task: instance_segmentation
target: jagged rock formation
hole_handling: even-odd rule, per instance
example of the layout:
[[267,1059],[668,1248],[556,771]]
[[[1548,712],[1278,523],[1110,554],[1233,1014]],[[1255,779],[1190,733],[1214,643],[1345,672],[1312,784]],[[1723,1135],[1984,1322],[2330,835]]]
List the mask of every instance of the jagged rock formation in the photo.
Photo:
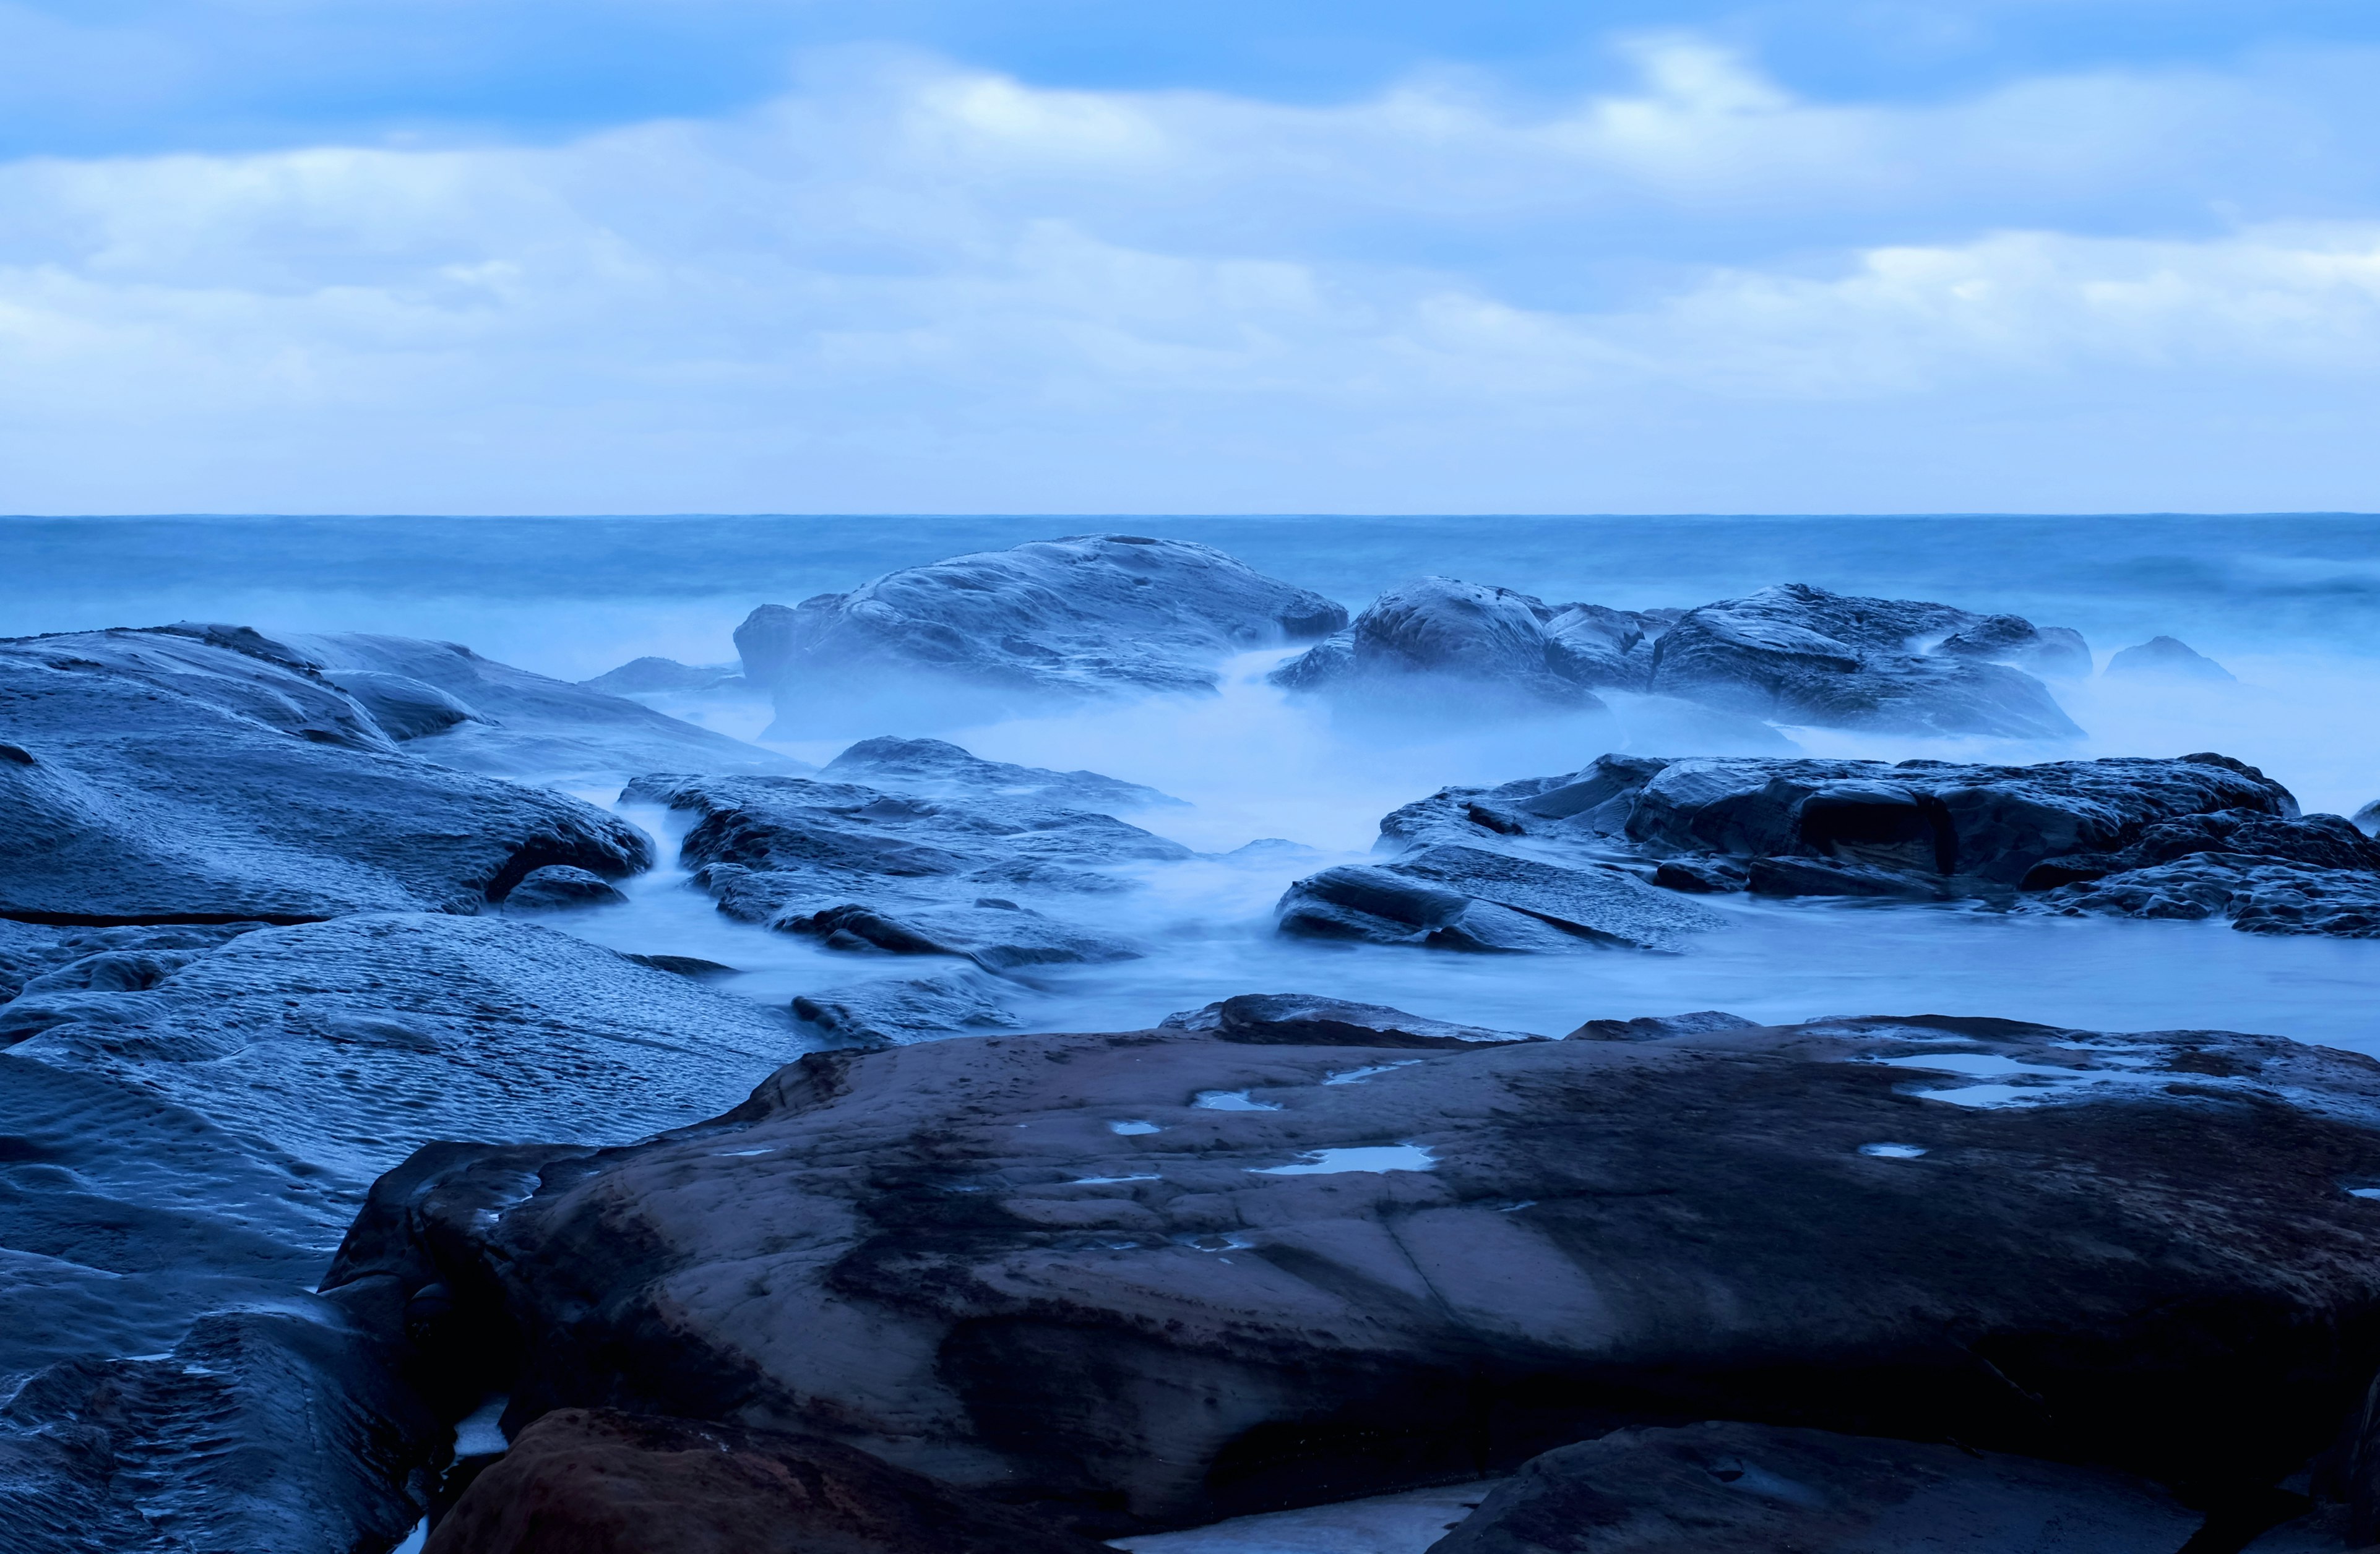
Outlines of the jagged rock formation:
[[242,628],[187,627],[0,641],[0,916],[62,923],[300,921],[372,910],[480,910],[540,865],[568,864],[613,878],[650,865],[650,845],[637,828],[576,800],[462,773],[404,753],[365,709],[309,661]]
[[2119,651],[2111,657],[2106,671],[2109,676],[2224,681],[2231,681],[2236,678],[2214,660],[2204,657],[2176,638],[2160,635],[2148,642]]
[[941,700],[975,711],[1123,693],[1211,692],[1217,662],[1232,653],[1328,635],[1346,623],[1345,610],[1318,595],[1260,574],[1220,550],[1189,542],[1107,535],[1073,537],[955,558],[885,574],[848,593],[818,596],[795,607],[762,606],[735,632],[747,682],[777,690],[782,722],[802,726],[828,713],[862,710],[891,696],[914,708]]
[[[2199,1509],[2259,1494],[2328,1445],[2355,1411],[2380,1352],[2380,1063],[2278,1040],[2201,1032],[2113,1036],[1998,1021],[1925,1018],[1689,1030],[1645,1039],[1415,1045],[1397,1019],[1293,1009],[1275,1027],[1253,1008],[1202,1030],[997,1038],[804,1057],[716,1121],[625,1149],[439,1145],[378,1183],[327,1283],[456,1291],[453,1326],[419,1361],[497,1333],[519,1335],[507,1428],[595,1401],[650,1413],[809,1430],[1099,1536],[1369,1493],[1501,1468],[1619,1427],[1790,1416],[1807,1428],[1939,1441],[2142,1477]],[[1973,1471],[2044,1490],[2088,1480],[1985,1459]]]
[[1780,722],[1924,733],[2064,740],[2080,734],[2034,673],[2067,678],[2089,673],[2090,655],[2078,632],[2037,626],[2014,616],[1985,616],[1938,604],[1849,596],[1795,584],[1688,610],[1621,611],[1587,604],[1551,604],[1508,590],[1430,577],[1384,595],[1346,630],[1275,672],[1274,681],[1292,690],[1389,699],[1432,692],[1451,698],[1480,694],[1556,707],[1592,707],[1597,689],[1665,696]]
[[[1731,758],[1681,760],[1606,755],[1580,772],[1482,789],[1448,789],[1383,819],[1382,846],[1402,849],[1390,871],[1444,849],[1532,850],[1512,866],[1553,871],[1545,852],[1575,854],[1580,871],[1623,868],[1631,852],[1657,884],[1679,891],[1985,900],[2018,911],[2228,919],[2244,932],[2364,937],[2380,934],[2380,846],[2337,815],[2302,816],[2289,790],[2231,758],[2205,753],[2171,761],[2120,757],[2027,766]],[[1285,927],[1306,883],[1283,902]]]

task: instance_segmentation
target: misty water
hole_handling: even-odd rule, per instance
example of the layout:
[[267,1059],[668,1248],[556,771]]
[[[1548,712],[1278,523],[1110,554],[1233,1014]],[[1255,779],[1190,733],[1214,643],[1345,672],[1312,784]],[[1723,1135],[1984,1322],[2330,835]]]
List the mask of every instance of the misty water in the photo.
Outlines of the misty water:
[[[2087,739],[2059,745],[1677,726],[1619,696],[1610,714],[1478,725],[1336,718],[1263,682],[1281,650],[1231,661],[1217,696],[1120,701],[1032,717],[978,718],[890,704],[837,726],[739,696],[656,699],[662,709],[820,765],[861,736],[933,734],[996,761],[1108,773],[1189,801],[1123,816],[1207,856],[1137,870],[1138,889],[1100,902],[1099,925],[1145,945],[1140,960],[1033,970],[1003,991],[1022,1030],[1131,1029],[1235,993],[1299,991],[1353,998],[1471,1024],[1560,1035],[1586,1019],[1718,1008],[1764,1020],[1878,1013],[1997,1016],[2107,1030],[2226,1027],[2380,1052],[2380,942],[2255,936],[2204,923],[2011,917],[1975,908],[1711,898],[1728,923],[1673,956],[1619,949],[1560,957],[1469,957],[1284,940],[1271,930],[1272,906],[1292,879],[1367,854],[1382,814],[1448,784],[1488,784],[1574,769],[1609,749],[1677,755],[1736,753],[2023,761],[2219,750],[2289,784],[2307,810],[2351,813],[2380,792],[2380,520],[2153,518],[1706,519],[167,519],[0,522],[0,631],[11,634],[204,619],[278,632],[365,630],[462,641],[488,657],[574,681],[650,653],[699,664],[733,662],[732,630],[753,606],[850,587],[893,567],[1064,534],[1119,531],[1201,540],[1359,610],[1380,588],[1429,572],[1617,607],[1692,606],[1784,581],[2012,613],[2082,631],[2099,658],[2155,634],[2178,635],[2232,670],[2234,682],[2077,681],[2054,688]],[[630,905],[566,919],[571,930],[619,949],[703,957],[739,969],[728,987],[766,1002],[930,969],[906,958],[855,957],[728,921],[668,862],[628,886]],[[634,806],[621,811],[674,850],[682,818]],[[1295,845],[1225,856],[1267,837]],[[570,785],[609,805],[617,789]]]

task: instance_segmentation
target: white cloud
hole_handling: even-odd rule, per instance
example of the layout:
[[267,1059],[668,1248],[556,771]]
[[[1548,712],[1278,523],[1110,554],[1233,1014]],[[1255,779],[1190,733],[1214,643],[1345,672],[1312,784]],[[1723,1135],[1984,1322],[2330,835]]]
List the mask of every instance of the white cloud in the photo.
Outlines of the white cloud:
[[[911,58],[845,54],[813,60],[795,91],[736,121],[647,124],[550,148],[376,148],[0,165],[0,507],[21,510],[1567,509],[2375,505],[2380,461],[2335,431],[2341,408],[2379,406],[2380,206],[2356,195],[2369,147],[2344,90],[2296,91],[2303,74],[2038,80],[1965,102],[1910,107],[1805,103],[1701,42],[1639,39],[1639,88],[1528,114],[1475,81],[1434,79],[1341,107],[1287,107],[1204,94],[1055,91]],[[2058,219],[2082,208],[2134,223],[2114,234]]]

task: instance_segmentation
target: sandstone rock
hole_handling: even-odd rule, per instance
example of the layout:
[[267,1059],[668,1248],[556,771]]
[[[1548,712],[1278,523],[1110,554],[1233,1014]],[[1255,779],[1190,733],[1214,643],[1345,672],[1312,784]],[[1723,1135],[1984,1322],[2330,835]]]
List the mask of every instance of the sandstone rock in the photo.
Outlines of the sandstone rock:
[[536,867],[560,862],[613,877],[650,866],[650,843],[632,826],[575,800],[464,774],[402,753],[357,703],[306,663],[244,629],[190,627],[152,632],[120,631],[0,642],[0,723],[18,755],[0,762],[0,916],[69,924],[307,920],[373,910],[479,910]]
[[1530,1033],[1491,1030],[1426,1018],[1385,1006],[1294,994],[1239,995],[1168,1017],[1160,1027],[1259,1044],[1333,1045],[1431,1049],[1461,1047],[1475,1044],[1544,1040]]
[[981,970],[964,970],[924,978],[886,978],[795,997],[791,1006],[795,1018],[832,1044],[872,1046],[1016,1029],[1020,1022],[1007,1008],[1006,989]]
[[1538,1457],[1488,1496],[1477,1511],[1432,1547],[1431,1554],[1768,1554],[1783,1548],[1815,1554],[1905,1554],[1918,1548],[2009,1554],[2171,1554],[2190,1542],[2206,1519],[2140,1478],[1939,1444],[1874,1439],[1807,1429],[1729,1422],[1623,1430]]
[[1594,650],[1609,644],[1581,618],[1578,651],[1557,649],[1548,624],[1557,614],[1538,599],[1501,588],[1429,576],[1385,593],[1359,616],[1344,633],[1273,673],[1274,681],[1290,689],[1367,695],[1408,706],[1414,697],[1444,693],[1476,708],[1484,696],[1493,703],[1542,704],[1584,710],[1602,705],[1585,688],[1590,666],[1602,662]]
[[602,876],[565,865],[551,865],[532,871],[506,896],[504,905],[506,911],[537,910],[623,904],[627,898]]
[[1104,1546],[1052,1529],[1039,1520],[821,1438],[592,1409],[550,1413],[528,1428],[499,1462],[480,1476],[431,1536],[423,1554],[1099,1554]]
[[2168,636],[2156,636],[2146,643],[2119,651],[2111,657],[2106,672],[2110,676],[2156,678],[2228,682],[2235,678],[2220,665],[2202,656],[2179,640]]
[[916,707],[941,696],[975,712],[1124,693],[1212,692],[1216,663],[1232,653],[1327,635],[1347,623],[1344,609],[1317,595],[1260,574],[1218,549],[1186,542],[1109,535],[1078,536],[955,558],[885,574],[846,594],[820,595],[795,608],[764,605],[735,633],[747,681],[779,691],[781,717],[808,722],[833,712],[863,711],[890,695]]
[[2353,1408],[2380,1355],[2380,1207],[2357,1194],[2380,1184],[2380,1063],[2283,1041],[2202,1032],[2111,1036],[2003,1022],[1923,1018],[1382,1054],[1378,1045],[1313,1045],[1176,1031],[990,1038],[804,1057],[717,1121],[621,1150],[438,1147],[379,1183],[327,1283],[442,1283],[468,1295],[465,1326],[519,1335],[511,1423],[591,1403],[814,1431],[1102,1535],[1384,1491],[1493,1470],[1616,1428],[1728,1417],[1962,1445],[2149,1477],[2197,1506],[2260,1491],[2320,1451]]

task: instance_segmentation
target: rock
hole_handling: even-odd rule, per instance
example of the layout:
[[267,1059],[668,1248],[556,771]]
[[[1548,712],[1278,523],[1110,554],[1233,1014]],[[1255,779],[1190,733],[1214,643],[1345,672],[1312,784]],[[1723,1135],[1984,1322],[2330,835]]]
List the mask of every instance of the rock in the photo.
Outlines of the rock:
[[1476,953],[1556,953],[1584,947],[1585,940],[1532,916],[1382,867],[1354,865],[1330,869],[1293,883],[1276,905],[1276,926],[1292,936],[1416,946]]
[[690,666],[664,657],[650,656],[638,657],[604,673],[578,683],[581,687],[616,696],[652,693],[711,691],[738,681],[736,666]]
[[680,860],[732,918],[827,939],[831,946],[965,956],[992,969],[1061,959],[1115,959],[1138,953],[1113,936],[1062,921],[1015,899],[1026,895],[1050,908],[1073,898],[1131,888],[1120,866],[1188,859],[1189,849],[1110,816],[1009,797],[917,798],[851,785],[795,778],[693,778],[657,774],[630,784],[623,798],[700,815],[683,841]]
[[480,910],[536,867],[565,863],[613,877],[650,866],[650,843],[634,826],[573,799],[461,773],[402,753],[357,703],[306,663],[245,629],[186,627],[0,641],[0,721],[27,759],[0,762],[0,916],[67,924],[300,921],[376,910]]
[[2034,915],[2099,915],[2178,920],[2228,919],[2239,931],[2277,935],[2316,934],[2350,938],[2380,937],[2380,874],[2310,868],[2241,854],[2205,851],[2171,863],[2130,870],[2060,886],[2017,904],[2016,910]]
[[1490,1030],[1425,1018],[1392,1008],[1305,994],[1240,995],[1168,1017],[1160,1029],[1184,1030],[1249,1042],[1428,1049],[1460,1047],[1472,1044],[1545,1040],[1530,1033]]
[[1757,1022],[1719,1011],[1701,1011],[1668,1017],[1642,1017],[1624,1020],[1602,1019],[1587,1021],[1568,1034],[1565,1040],[1651,1041],[1718,1031],[1754,1029]]
[[1962,1448],[1745,1423],[1708,1422],[1673,1428],[1625,1429],[1540,1456],[1488,1496],[1477,1511],[1431,1548],[1431,1554],[1706,1554],[1787,1549],[1816,1554],[1900,1554],[1918,1548],[1966,1549],[1993,1554],[2170,1554],[2191,1541],[2204,1520],[2157,1486],[2134,1477]]
[[781,716],[810,724],[822,716],[871,711],[891,696],[912,708],[933,706],[938,696],[976,722],[988,711],[1123,693],[1213,692],[1218,661],[1233,653],[1327,635],[1346,624],[1345,610],[1316,594],[1262,575],[1218,549],[1186,542],[1108,535],[1077,536],[960,557],[885,574],[849,593],[818,596],[793,608],[764,605],[735,633],[747,681],[778,690]]
[[1416,695],[1444,694],[1476,708],[1483,695],[1497,703],[1541,704],[1583,710],[1602,705],[1573,674],[1599,658],[1557,652],[1546,623],[1556,614],[1540,600],[1506,589],[1429,576],[1384,594],[1356,619],[1344,635],[1273,672],[1272,681],[1291,690],[1364,694],[1406,707]]
[[[2036,740],[2072,739],[2082,734],[2040,682],[2020,669],[1976,656],[1977,640],[1958,635],[1985,624],[1968,612],[1936,604],[1841,596],[1793,584],[1690,610],[1658,640],[1647,690],[1745,711],[1779,722],[1937,735],[1978,735]],[[1949,655],[1921,653],[1918,646],[1927,636],[1961,641]]]
[[2380,801],[2375,801],[2356,811],[2351,823],[2367,837],[2380,837]]
[[[2089,673],[2090,652],[2078,632],[1931,603],[1852,597],[1795,584],[1688,610],[1622,611],[1589,604],[1554,605],[1504,589],[1431,577],[1384,595],[1346,631],[1274,672],[1273,681],[1293,691],[1370,695],[1391,705],[1436,681],[1442,695],[1475,703],[1482,686],[1493,686],[1499,698],[1549,706],[1597,706],[1592,690],[1644,693],[1779,722],[1941,734],[2065,740],[2081,734],[2029,669],[2063,678]],[[1653,728],[1677,723],[1675,716],[1652,716]]]
[[324,678],[347,690],[380,719],[384,712],[399,725],[387,731],[407,742],[408,753],[464,770],[553,781],[613,781],[657,768],[730,773],[786,773],[808,770],[804,763],[674,717],[592,683],[574,684],[487,659],[460,644],[361,632],[292,636],[284,646],[322,668]]
[[1100,813],[1163,806],[1183,806],[1184,801],[1146,787],[1080,770],[1064,773],[979,759],[959,746],[940,740],[877,738],[852,744],[820,771],[820,780],[858,783],[883,791],[934,797],[992,797],[1017,798]]
[[1050,1528],[1036,1518],[820,1438],[594,1409],[549,1413],[523,1432],[499,1462],[479,1476],[430,1537],[423,1554],[1100,1554],[1102,1545]]
[[2156,636],[2146,643],[2119,651],[2111,657],[2106,671],[2109,676],[2145,677],[2228,682],[2236,678],[2216,662],[2202,656],[2179,640],[2168,636]]
[[458,1293],[457,1329],[520,1335],[509,1423],[592,1403],[815,1432],[1103,1536],[1496,1472],[1615,1428],[1728,1417],[1964,1446],[2143,1476],[2200,1507],[2262,1492],[2326,1447],[2380,1361],[2380,1205],[2355,1194],[2380,1186],[2380,1063],[2281,1040],[2192,1031],[2115,1036],[1976,1018],[1864,1018],[1623,1040],[1410,1048],[1384,1065],[1378,1045],[1301,1045],[1296,1015],[1272,1038],[1171,1030],[987,1039],[805,1056],[718,1120],[622,1149],[436,1146],[377,1185],[325,1284],[441,1283]]
[[506,896],[504,905],[506,911],[549,910],[625,903],[626,897],[605,879],[588,871],[563,865],[550,865],[531,872]]
[[834,1045],[875,1046],[1018,1028],[1020,1022],[1008,1009],[1002,987],[980,970],[961,970],[927,978],[887,978],[794,998],[791,1007],[795,1019]]

